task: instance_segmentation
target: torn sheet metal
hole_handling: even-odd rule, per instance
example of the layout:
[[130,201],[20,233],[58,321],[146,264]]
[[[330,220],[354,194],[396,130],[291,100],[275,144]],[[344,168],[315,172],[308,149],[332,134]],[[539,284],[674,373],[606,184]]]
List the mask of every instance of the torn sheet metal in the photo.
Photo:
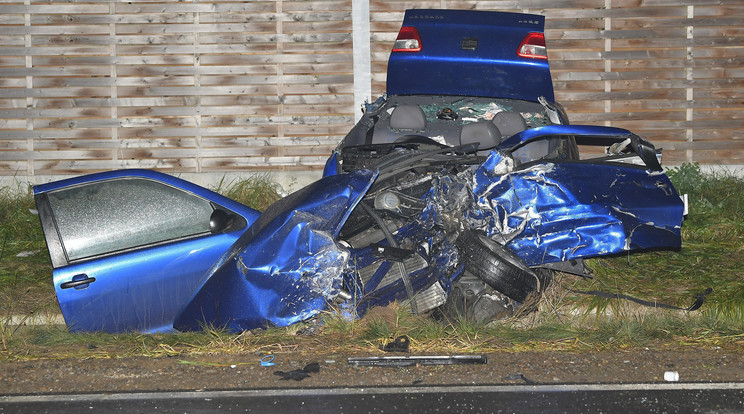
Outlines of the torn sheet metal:
[[347,249],[336,242],[336,238],[346,219],[375,179],[377,173],[361,170],[348,174],[326,177],[274,204],[233,246],[208,273],[193,297],[177,317],[174,326],[180,330],[199,330],[206,324],[235,331],[271,326],[286,326],[316,315],[339,293],[349,253]]
[[[412,305],[422,313],[443,304],[466,266],[455,242],[463,230],[479,230],[510,249],[528,265],[535,266],[638,249],[679,247],[684,205],[667,176],[646,166],[599,161],[540,161],[518,165],[507,150],[490,152],[484,162],[477,154],[444,153],[448,150],[407,147],[379,152],[389,158],[379,161],[380,173],[359,169],[326,177],[278,201],[256,219],[252,210],[245,213],[252,223],[240,236],[206,250],[204,242],[231,235],[219,233],[188,238],[182,250],[207,252],[210,265],[204,260],[151,265],[154,255],[135,251],[100,258],[102,273],[88,261],[61,267],[69,276],[86,275],[96,280],[83,287],[80,280],[63,281],[74,285],[58,294],[62,310],[66,310],[65,294],[79,296],[87,308],[68,314],[101,317],[82,326],[66,320],[71,329],[119,331],[157,327],[173,327],[179,330],[200,330],[206,325],[238,331],[268,326],[285,326],[315,316],[331,303],[346,300],[345,309],[358,317],[371,307],[413,299]],[[124,306],[136,284],[152,278],[128,278],[128,274],[146,275],[140,262],[172,278],[152,282],[136,306]],[[105,295],[96,292],[111,274],[111,263],[116,263],[127,281],[113,280],[128,292]],[[180,299],[164,314],[167,322],[149,323],[154,301],[175,295]],[[121,310],[118,314],[84,311],[105,302]],[[389,229],[387,236],[369,217],[372,210]],[[218,197],[219,202],[241,212],[240,207]],[[340,237],[356,221],[357,232]],[[198,191],[194,186],[168,179],[177,185]],[[351,238],[358,235],[367,241],[359,244]],[[195,274],[185,278],[186,270]]]
[[684,206],[679,196],[666,175],[653,173],[641,167],[604,163],[546,163],[503,174],[508,168],[508,159],[493,151],[490,156],[470,177],[477,208],[469,214],[471,227],[483,229],[495,240],[503,242],[530,266],[639,249],[680,247],[680,229]]
[[524,153],[527,146],[539,146],[543,140],[572,137],[579,145],[590,145],[594,146],[609,145],[609,151],[618,151],[627,148],[633,152],[648,169],[658,172],[663,171],[658,158],[658,154],[653,144],[626,129],[611,127],[584,125],[549,125],[525,130],[510,137],[499,144],[497,149],[503,153],[512,155],[516,162],[527,162],[542,158],[544,154],[534,154],[539,156],[533,158],[525,157],[530,152]]

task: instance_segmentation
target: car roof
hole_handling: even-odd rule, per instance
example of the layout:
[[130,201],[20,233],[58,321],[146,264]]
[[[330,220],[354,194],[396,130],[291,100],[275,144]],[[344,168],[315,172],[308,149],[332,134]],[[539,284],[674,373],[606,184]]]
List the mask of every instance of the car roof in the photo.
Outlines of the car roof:
[[387,94],[392,95],[450,95],[507,98],[535,101],[542,95],[550,101],[554,101],[554,95],[547,57],[539,58],[521,57],[516,53],[523,41],[533,32],[543,36],[545,16],[531,14],[460,10],[417,9],[406,11],[403,23],[404,28],[414,27],[420,37],[421,51],[392,51],[388,62],[387,81]]

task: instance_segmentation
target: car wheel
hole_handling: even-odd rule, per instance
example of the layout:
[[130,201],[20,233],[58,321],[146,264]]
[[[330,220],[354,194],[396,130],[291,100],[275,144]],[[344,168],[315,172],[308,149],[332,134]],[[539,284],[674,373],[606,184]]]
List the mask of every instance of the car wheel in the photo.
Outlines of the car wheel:
[[531,293],[541,293],[545,288],[550,277],[543,273],[538,274],[527,266],[522,260],[506,247],[500,245],[481,233],[467,230],[460,234],[457,240],[457,246],[464,262],[466,270],[499,292],[520,303],[524,302]]

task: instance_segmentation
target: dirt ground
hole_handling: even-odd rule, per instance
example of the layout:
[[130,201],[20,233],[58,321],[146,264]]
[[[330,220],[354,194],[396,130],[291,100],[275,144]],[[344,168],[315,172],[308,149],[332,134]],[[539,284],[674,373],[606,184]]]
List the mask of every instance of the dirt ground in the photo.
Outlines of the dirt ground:
[[[372,355],[328,355],[319,350],[307,353],[276,353],[273,367],[260,366],[261,355],[254,354],[148,358],[39,360],[19,362],[0,362],[0,395],[175,390],[265,389],[291,387],[359,387],[392,386],[528,384],[563,383],[631,383],[664,382],[664,372],[671,371],[679,373],[679,382],[744,382],[744,355],[741,351],[710,348],[699,349],[659,350],[641,348],[641,350],[581,353],[568,352],[503,352],[487,354],[488,362],[484,365],[466,365],[395,367],[356,367],[348,364],[347,357]],[[319,370],[299,381],[282,379],[274,372],[300,370],[313,361],[319,363]]]

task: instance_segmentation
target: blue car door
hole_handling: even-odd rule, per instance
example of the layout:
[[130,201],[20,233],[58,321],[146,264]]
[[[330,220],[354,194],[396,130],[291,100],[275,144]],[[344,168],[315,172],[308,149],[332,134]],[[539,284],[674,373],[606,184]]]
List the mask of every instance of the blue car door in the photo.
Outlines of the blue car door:
[[156,332],[173,330],[173,319],[192,295],[201,277],[261,213],[196,185],[164,174],[139,169],[89,175],[35,187],[35,196],[53,267],[53,281],[59,304],[67,325],[71,331],[95,331],[118,332],[131,331]]

